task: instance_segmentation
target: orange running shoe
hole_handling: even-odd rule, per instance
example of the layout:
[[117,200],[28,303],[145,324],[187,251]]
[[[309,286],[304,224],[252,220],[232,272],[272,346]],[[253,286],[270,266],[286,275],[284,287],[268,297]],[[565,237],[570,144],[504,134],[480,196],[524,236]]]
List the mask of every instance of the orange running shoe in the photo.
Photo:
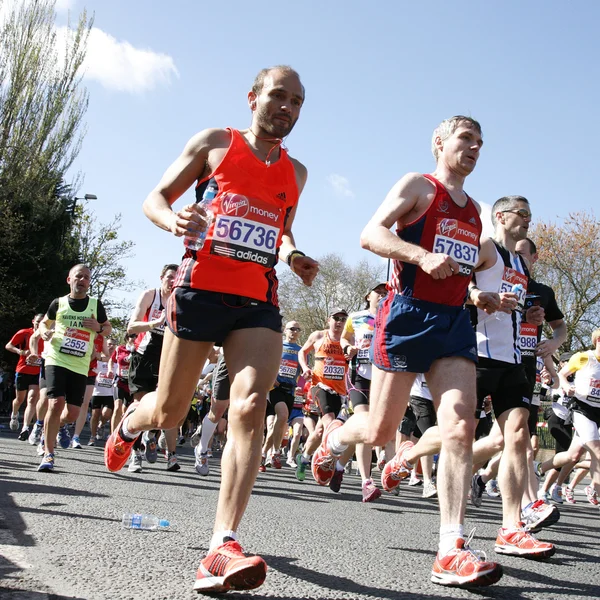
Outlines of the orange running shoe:
[[456,548],[444,556],[437,555],[432,570],[431,581],[441,585],[465,587],[475,587],[492,585],[502,577],[503,571],[500,564],[485,560],[485,556],[476,551],[471,550],[466,541],[460,537],[456,543]]
[[521,522],[513,529],[507,530],[503,528],[499,529],[498,536],[496,540],[495,551],[498,553],[516,556],[522,556],[527,558],[540,559],[548,558],[555,554],[556,550],[554,544],[538,541],[532,534],[525,530],[525,524]]
[[266,472],[266,467],[265,463],[266,459],[264,456],[261,458],[261,462],[258,469],[258,472],[262,473]]
[[271,463],[273,468],[276,469],[281,469],[282,467],[281,458],[281,454],[279,453],[274,453],[272,457]]
[[342,426],[342,422],[335,418],[327,427],[323,435],[322,441],[320,445],[317,449],[312,458],[311,470],[314,478],[317,483],[322,486],[327,486],[333,477],[335,470],[335,464],[338,458],[331,451],[327,443],[330,434],[336,429]]
[[125,418],[134,412],[140,402],[134,402],[126,411],[121,421],[116,429],[111,434],[105,444],[104,453],[105,464],[108,470],[112,472],[116,472],[122,469],[129,458],[133,446],[137,438],[131,441],[124,440],[120,435],[121,427]]
[[405,441],[400,446],[394,458],[385,465],[381,475],[381,482],[383,489],[389,492],[396,488],[402,480],[410,475],[412,468],[404,458],[404,454],[414,446],[413,442],[409,441]]
[[249,590],[257,588],[265,581],[267,569],[266,563],[260,556],[245,556],[239,543],[235,540],[231,540],[210,551],[201,562],[197,572],[195,585],[193,589],[198,592],[219,593],[231,590]]

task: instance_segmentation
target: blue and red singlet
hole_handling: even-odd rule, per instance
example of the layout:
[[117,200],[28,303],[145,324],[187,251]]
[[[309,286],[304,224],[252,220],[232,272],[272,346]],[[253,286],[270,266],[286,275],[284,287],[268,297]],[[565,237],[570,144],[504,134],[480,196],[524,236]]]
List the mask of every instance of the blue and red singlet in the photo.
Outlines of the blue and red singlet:
[[442,280],[435,280],[415,264],[394,260],[392,277],[388,285],[393,292],[400,295],[429,302],[451,306],[459,306],[464,304],[472,272],[478,261],[482,226],[478,211],[472,199],[467,196],[467,204],[462,208],[454,202],[444,185],[432,176],[425,173],[424,177],[433,183],[436,188],[435,196],[425,212],[421,217],[397,230],[397,234],[402,240],[419,246],[430,252],[447,254],[461,266],[459,273]]

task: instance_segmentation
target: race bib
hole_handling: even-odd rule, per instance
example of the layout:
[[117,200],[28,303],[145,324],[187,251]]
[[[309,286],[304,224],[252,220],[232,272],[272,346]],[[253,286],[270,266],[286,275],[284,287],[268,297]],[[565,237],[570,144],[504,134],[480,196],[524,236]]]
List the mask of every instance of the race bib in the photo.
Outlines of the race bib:
[[283,222],[282,213],[279,209],[269,204],[238,194],[225,193],[222,198],[219,212],[215,219],[211,242],[210,253],[230,258],[238,261],[255,263],[268,268],[274,267],[277,261],[276,252],[277,243]]
[[124,379],[127,379],[129,375],[129,368],[121,368],[120,373],[120,377]]
[[27,361],[26,361],[28,365],[33,366],[41,366],[43,361],[41,357],[32,358],[28,357]]
[[297,373],[298,367],[298,363],[287,359],[282,359],[279,370],[278,376],[284,378],[288,379],[295,380]]
[[75,328],[67,328],[65,332],[59,352],[77,357],[84,357],[87,353],[90,342],[90,332],[89,332]]
[[372,343],[373,333],[369,332],[370,333],[365,333],[359,343],[359,347],[357,355],[357,359],[359,364],[363,364],[370,363],[369,353],[371,344]]
[[587,398],[587,401],[594,404],[600,404],[600,379],[590,379],[590,385]]
[[109,378],[104,375],[98,375],[96,379],[96,385],[99,387],[104,387],[111,388],[113,384],[113,379]]
[[333,364],[325,364],[323,374],[324,379],[333,380],[343,380],[345,375],[345,366]]
[[479,246],[479,235],[476,228],[471,225],[455,219],[443,218],[445,219],[437,219],[436,230],[436,234],[434,239],[433,252],[446,254],[455,260],[460,266],[459,275],[470,276],[478,260]]
[[520,284],[522,287],[514,292],[517,296],[518,308],[523,311],[526,296],[528,279],[526,275],[520,273],[514,269],[505,266],[499,291],[499,293],[512,292],[514,286]]
[[538,326],[529,323],[523,322],[522,321],[520,329],[519,347],[523,356],[531,357],[535,356],[535,352],[537,345],[537,340]]

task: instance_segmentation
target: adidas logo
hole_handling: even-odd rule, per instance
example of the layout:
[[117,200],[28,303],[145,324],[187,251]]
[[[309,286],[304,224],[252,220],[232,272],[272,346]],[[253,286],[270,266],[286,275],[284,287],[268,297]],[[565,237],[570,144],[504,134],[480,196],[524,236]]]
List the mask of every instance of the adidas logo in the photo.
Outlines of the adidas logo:
[[286,199],[286,194],[285,192],[281,192],[277,194],[276,193],[276,197],[280,200],[285,201]]

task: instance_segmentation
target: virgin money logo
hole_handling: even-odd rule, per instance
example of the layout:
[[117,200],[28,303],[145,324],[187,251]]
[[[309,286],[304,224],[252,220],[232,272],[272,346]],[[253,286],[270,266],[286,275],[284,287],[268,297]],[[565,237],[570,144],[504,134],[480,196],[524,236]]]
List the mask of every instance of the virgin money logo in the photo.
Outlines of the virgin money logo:
[[518,280],[517,272],[515,270],[511,269],[507,269],[504,279],[508,282],[510,283]]
[[224,213],[231,216],[243,217],[247,215],[250,207],[248,199],[244,196],[239,194],[226,194],[221,205]]
[[441,235],[452,238],[456,237],[457,229],[457,221],[454,219],[442,219],[439,224],[439,230]]

